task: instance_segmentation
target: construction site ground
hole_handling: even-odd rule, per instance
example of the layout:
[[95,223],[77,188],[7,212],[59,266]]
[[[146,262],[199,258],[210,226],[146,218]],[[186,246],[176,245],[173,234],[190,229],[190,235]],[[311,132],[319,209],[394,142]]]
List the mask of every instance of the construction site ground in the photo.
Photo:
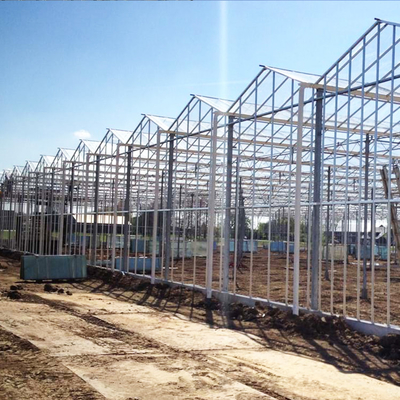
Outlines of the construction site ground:
[[90,268],[90,278],[80,282],[57,282],[45,287],[45,283],[22,282],[19,278],[19,261],[0,256],[0,399],[138,399],[142,400],[165,399],[235,399],[239,400],[262,399],[336,399],[398,400],[400,396],[400,337],[379,338],[360,334],[349,329],[342,319],[322,318],[310,314],[296,317],[287,312],[258,305],[253,309],[236,303],[224,308],[217,300],[206,301],[203,294],[179,287],[173,288],[163,284],[152,285],[148,282],[117,273]]
[[[392,262],[390,274],[390,303],[388,303],[388,290],[387,261],[381,260],[376,260],[372,271],[369,259],[367,263],[366,280],[367,298],[361,298],[363,274],[363,262],[349,256],[345,272],[343,261],[336,261],[333,265],[329,259],[327,265],[328,279],[325,278],[326,261],[322,262],[321,273],[320,309],[325,312],[330,312],[341,315],[345,314],[350,317],[357,318],[357,303],[359,303],[359,316],[360,320],[374,321],[381,324],[387,323],[388,318],[388,305],[390,305],[390,324],[400,325],[400,267]],[[271,259],[268,267],[268,249],[259,249],[253,256],[251,269],[251,253],[245,253],[236,274],[236,285],[234,285],[233,266],[230,267],[230,291],[243,295],[269,299],[276,302],[293,304],[293,254],[271,252]],[[194,258],[186,258],[182,269],[182,260],[175,262],[172,278],[177,281],[182,281],[187,284],[195,283],[204,286],[206,281],[206,257],[198,257],[194,269]],[[305,307],[310,306],[310,265],[307,265],[307,252],[303,251],[300,254],[300,267],[299,296],[300,306]],[[213,289],[220,290],[222,273],[220,247],[214,253]],[[161,271],[157,271],[157,276],[161,278]],[[230,258],[233,264],[233,253]],[[271,274],[268,279],[268,268]],[[344,298],[347,304],[344,309]]]

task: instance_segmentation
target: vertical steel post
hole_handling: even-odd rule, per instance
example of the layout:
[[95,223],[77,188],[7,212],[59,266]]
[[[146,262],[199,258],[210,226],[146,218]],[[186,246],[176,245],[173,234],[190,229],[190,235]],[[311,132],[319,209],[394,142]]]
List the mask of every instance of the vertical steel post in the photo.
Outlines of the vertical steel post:
[[208,216],[209,214],[207,230],[207,247],[206,270],[206,292],[207,298],[211,298],[212,294],[212,284],[213,262],[213,252],[214,232],[215,210],[215,192],[216,170],[216,154],[217,140],[218,118],[218,113],[214,112],[213,117],[213,127],[211,133],[211,149],[210,174],[208,200]]
[[127,160],[127,170],[126,185],[125,202],[124,209],[125,213],[124,218],[124,229],[123,227],[124,240],[123,244],[124,248],[123,265],[123,270],[129,273],[129,251],[130,243],[129,230],[130,208],[130,198],[131,176],[132,154],[132,149],[129,145],[128,149]]
[[[390,255],[391,245],[391,221],[389,209],[390,204],[390,200],[392,197],[391,185],[389,181],[388,212],[388,220],[387,227],[388,225],[387,238],[387,264],[386,287],[387,298],[386,301],[386,322],[389,327],[391,324],[391,259]],[[393,141],[394,115],[394,96],[395,90],[394,81],[395,67],[396,59],[395,52],[393,49],[391,60],[391,72],[390,89],[391,93],[390,98],[390,117],[389,121],[390,125],[389,134],[390,132],[389,149],[389,170],[393,169],[392,168],[392,145]],[[392,40],[393,48],[394,50],[395,46],[397,34],[396,31],[396,26],[393,26]]]
[[65,186],[66,170],[66,166],[64,162],[63,165],[62,173],[61,194],[61,201],[60,210],[59,223],[58,244],[58,249],[57,254],[62,256],[63,252],[63,232],[64,228],[65,202]]
[[323,124],[322,120],[323,112],[323,90],[317,88],[316,95],[315,134],[314,157],[314,180],[313,201],[314,203],[312,217],[312,242],[311,285],[311,309],[318,310],[319,282],[319,260],[320,238],[320,213],[321,191],[322,152],[322,142]]
[[[27,222],[26,218],[24,215],[25,196],[26,190],[26,183],[24,183],[28,180],[24,178],[26,177],[23,177],[22,186],[22,206],[21,227],[21,250],[22,252],[26,252],[26,242]],[[26,196],[26,215],[28,212],[28,196]]]
[[171,254],[171,238],[172,216],[172,209],[173,175],[174,153],[174,134],[171,133],[169,136],[169,151],[168,170],[167,193],[167,207],[166,218],[165,241],[166,246],[165,253],[165,258],[164,269],[165,267],[164,275],[164,279],[167,280],[169,279],[169,273]]
[[10,232],[13,231],[13,233],[10,237],[9,248],[13,250],[15,250],[14,244],[15,240],[15,235],[14,231],[16,230],[16,200],[18,196],[18,179],[15,175],[15,177],[13,177],[13,197],[10,201],[10,219],[11,217],[10,226]]
[[[35,181],[35,207],[34,224],[34,228],[32,238],[33,244],[32,248],[32,252],[35,254],[39,254],[39,235],[38,235],[40,227],[39,226],[39,176],[39,172],[36,172],[35,175],[36,176]],[[15,217],[15,208],[14,210],[13,217]]]
[[[13,180],[14,184],[14,195],[12,201],[10,202],[11,222],[11,229],[13,233],[11,236],[10,243],[10,249],[14,250],[15,232],[14,234],[16,222],[16,211],[15,213],[16,207],[16,199],[18,195],[18,181],[16,176]],[[11,211],[12,208],[12,213]]]
[[[16,233],[15,240],[16,241],[15,246],[16,250],[18,251],[20,250],[20,246],[21,226],[21,214],[22,216],[21,209],[22,194],[21,189],[21,181],[22,177],[19,177],[19,184],[18,186],[19,190],[18,194],[17,205],[16,209],[18,210],[17,215]],[[0,214],[1,212],[1,207],[0,209]],[[1,232],[1,227],[0,230]]]
[[[300,241],[301,209],[301,190],[302,168],[302,149],[303,127],[304,92],[304,86],[300,85],[299,94],[298,122],[297,131],[296,156],[296,180],[295,203],[294,240],[294,253],[293,276],[293,314],[298,315],[299,313],[299,286],[300,264]],[[288,219],[289,221],[289,214]]]
[[82,249],[82,253],[85,257],[86,256],[87,238],[87,230],[88,208],[88,204],[89,182],[89,164],[90,156],[91,155],[87,154],[86,159],[86,164],[85,185],[84,206],[83,224],[83,228]]
[[44,237],[45,231],[44,233],[45,219],[45,197],[46,171],[47,167],[44,167],[43,172],[42,182],[41,199],[41,211],[40,228],[39,249],[39,253],[40,255],[44,255]]
[[[15,243],[15,248],[18,252],[20,249],[20,237],[21,217],[20,215],[21,211],[21,184],[20,186],[21,177],[18,177],[18,195],[16,200],[16,204],[15,208],[17,212],[16,215],[16,222]],[[0,215],[1,213],[1,207],[0,209]],[[1,227],[0,230],[1,232]]]
[[81,197],[80,188],[81,182],[79,176],[79,171],[78,173],[77,191],[76,196],[77,201],[76,210],[76,217],[77,215],[75,226],[75,254],[77,254],[81,255],[81,238],[80,234],[82,229],[78,221],[81,221],[82,209]]
[[[69,217],[69,236],[68,234],[69,240],[69,244],[68,253],[71,254],[72,241],[73,229],[74,220],[73,213],[73,202],[74,196],[75,176],[75,164],[76,163],[72,162],[71,169],[71,176],[70,193],[69,200],[70,198]],[[75,246],[76,244],[76,235],[75,237]]]
[[[181,209],[182,203],[181,205],[182,199],[182,193],[183,185],[180,185],[179,192],[179,200],[178,209],[179,207],[178,216],[178,234],[177,253],[177,258],[180,258],[180,250],[181,232]],[[185,238],[183,238],[183,242],[184,242]],[[183,243],[183,247],[184,245],[185,247],[185,243]],[[184,249],[183,252],[184,254]]]
[[119,173],[119,166],[120,150],[120,146],[117,144],[116,164],[115,171],[114,189],[113,208],[113,223],[112,238],[111,261],[111,269],[113,270],[115,269],[116,251],[116,233],[117,229],[118,207],[118,195]]
[[222,291],[227,292],[229,287],[229,275],[230,253],[230,241],[231,219],[231,203],[232,181],[233,148],[233,117],[229,117],[228,123],[227,138],[226,172],[225,193],[225,207],[224,230],[224,240],[223,263]]
[[236,256],[237,260],[236,261],[236,265],[238,262],[242,263],[244,248],[244,242],[246,223],[246,218],[244,204],[244,200],[242,184],[242,179],[243,178],[239,177],[239,183],[238,181],[239,186],[238,195],[238,218],[237,225],[238,223],[237,233],[237,237]]
[[[156,264],[157,242],[158,238],[157,237],[158,218],[159,186],[160,164],[160,133],[158,129],[157,134],[157,142],[155,160],[156,164],[155,177],[154,208],[153,223],[153,231],[152,240],[153,244],[152,249],[152,254],[151,275],[151,284],[155,284],[155,274]],[[161,251],[161,245],[160,248]]]
[[30,177],[30,172],[28,172],[27,175],[27,185],[26,183],[27,188],[26,193],[27,191],[27,197],[26,195],[27,203],[27,209],[25,221],[25,230],[24,234],[25,238],[24,248],[24,252],[27,253],[29,252],[29,247],[30,227]]
[[[367,259],[368,237],[368,205],[366,202],[364,205],[364,229],[363,252],[363,282],[361,294],[361,299],[367,299],[368,295],[367,290]],[[366,133],[365,148],[365,160],[364,181],[365,179],[364,188],[364,200],[368,201],[369,187],[369,165],[370,143],[370,135]],[[375,251],[372,247],[372,241],[371,239],[370,252]],[[392,171],[389,171],[389,180],[391,175]],[[371,252],[370,255],[370,261],[372,261]]]
[[14,197],[14,203],[13,222],[13,232],[14,230],[12,241],[12,249],[15,250],[16,250],[16,233],[18,225],[17,206],[18,202],[19,192],[18,178],[16,175],[15,180],[16,195]]
[[2,183],[0,190],[0,247],[3,247],[3,221],[4,219],[3,214],[4,216],[3,209],[3,200],[4,194],[3,189],[3,185]]
[[47,248],[47,254],[54,254],[56,250],[53,250],[52,240],[53,224],[55,224],[56,216],[55,214],[53,219],[54,201],[55,178],[55,170],[53,166],[51,174],[50,190],[48,203],[49,203],[47,214],[47,228],[48,232],[46,232],[46,236],[48,237]]
[[[0,204],[0,246],[4,248],[4,243],[5,235],[4,237],[5,229],[5,211],[6,197],[5,199],[6,193],[6,185],[4,182],[1,187]],[[22,217],[20,217],[20,223],[21,225],[21,221]]]
[[98,221],[98,213],[99,209],[98,205],[99,199],[99,186],[100,164],[100,155],[97,155],[96,158],[95,182],[94,212],[93,218],[92,235],[92,250],[91,261],[93,266],[97,265],[96,264],[97,241]]
[[10,192],[9,203],[7,220],[8,236],[8,243],[7,248],[11,249],[11,235],[12,221],[11,223],[12,217],[12,202],[14,193],[14,189],[15,183],[14,185],[15,179],[14,177],[11,182],[10,189],[11,187]]
[[[329,272],[329,236],[330,214],[330,207],[328,203],[327,207],[326,229],[326,239],[325,237],[326,243],[325,264],[325,277],[324,275],[325,280],[329,280],[330,279]],[[330,202],[331,182],[331,166],[328,166],[328,174],[327,201]],[[333,247],[333,242],[332,245]]]
[[16,176],[14,179],[14,189],[15,193],[13,201],[14,202],[13,206],[12,219],[12,227],[13,233],[10,246],[11,249],[15,250],[15,235],[17,222],[16,215],[17,215],[16,211],[17,207],[18,187],[18,179]]

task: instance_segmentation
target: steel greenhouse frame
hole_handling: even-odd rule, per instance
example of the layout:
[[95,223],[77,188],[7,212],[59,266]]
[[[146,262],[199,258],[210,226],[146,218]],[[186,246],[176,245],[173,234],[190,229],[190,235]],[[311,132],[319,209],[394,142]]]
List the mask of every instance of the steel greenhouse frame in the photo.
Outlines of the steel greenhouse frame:
[[208,298],[214,294],[225,300],[260,301],[292,309],[295,314],[302,310],[332,314],[393,330],[400,330],[400,234],[398,206],[400,202],[400,85],[399,24],[378,20],[322,76],[264,66],[235,101],[194,94],[176,119],[145,114],[134,131],[109,129],[101,142],[82,140],[76,150],[59,149],[55,157],[42,156],[39,162],[5,171],[1,174],[0,229],[0,246],[27,253],[40,254],[85,254],[92,266],[116,270],[157,281],[176,283],[206,291]]

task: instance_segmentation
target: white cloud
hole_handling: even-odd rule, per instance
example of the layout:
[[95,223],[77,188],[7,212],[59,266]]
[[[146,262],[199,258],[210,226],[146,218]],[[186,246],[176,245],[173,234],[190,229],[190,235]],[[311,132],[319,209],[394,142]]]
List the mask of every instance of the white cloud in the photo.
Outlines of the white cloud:
[[72,134],[79,139],[89,139],[91,136],[90,132],[86,131],[88,130],[81,129],[81,130],[76,131]]

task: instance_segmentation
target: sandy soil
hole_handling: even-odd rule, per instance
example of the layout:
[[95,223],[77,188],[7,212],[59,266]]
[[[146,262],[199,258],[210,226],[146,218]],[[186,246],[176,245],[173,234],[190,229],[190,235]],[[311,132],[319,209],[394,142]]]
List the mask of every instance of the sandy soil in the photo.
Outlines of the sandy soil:
[[[292,318],[274,310],[252,310],[236,305],[229,310],[222,310],[216,301],[206,302],[201,294],[159,285],[153,286],[118,274],[113,276],[96,271],[92,278],[82,282],[52,284],[64,289],[64,293],[46,292],[43,284],[20,282],[18,278],[18,264],[0,257],[0,354],[0,399],[11,399],[157,399],[235,399],[239,400],[262,399],[369,399],[389,400],[400,398],[400,379],[396,354],[386,358],[381,351],[386,349],[379,340],[362,336],[336,322],[326,321],[318,325],[315,320],[299,319],[300,324],[294,323]],[[14,300],[9,298],[11,285],[23,285],[17,291],[22,297]],[[73,295],[66,295],[68,289]]]
[[49,354],[41,351],[29,341],[21,338],[0,327],[0,398],[5,400],[24,399],[31,399],[35,400],[46,399],[63,399],[96,400],[105,399],[102,395],[85,382],[77,375],[70,370],[56,358],[49,356]]

